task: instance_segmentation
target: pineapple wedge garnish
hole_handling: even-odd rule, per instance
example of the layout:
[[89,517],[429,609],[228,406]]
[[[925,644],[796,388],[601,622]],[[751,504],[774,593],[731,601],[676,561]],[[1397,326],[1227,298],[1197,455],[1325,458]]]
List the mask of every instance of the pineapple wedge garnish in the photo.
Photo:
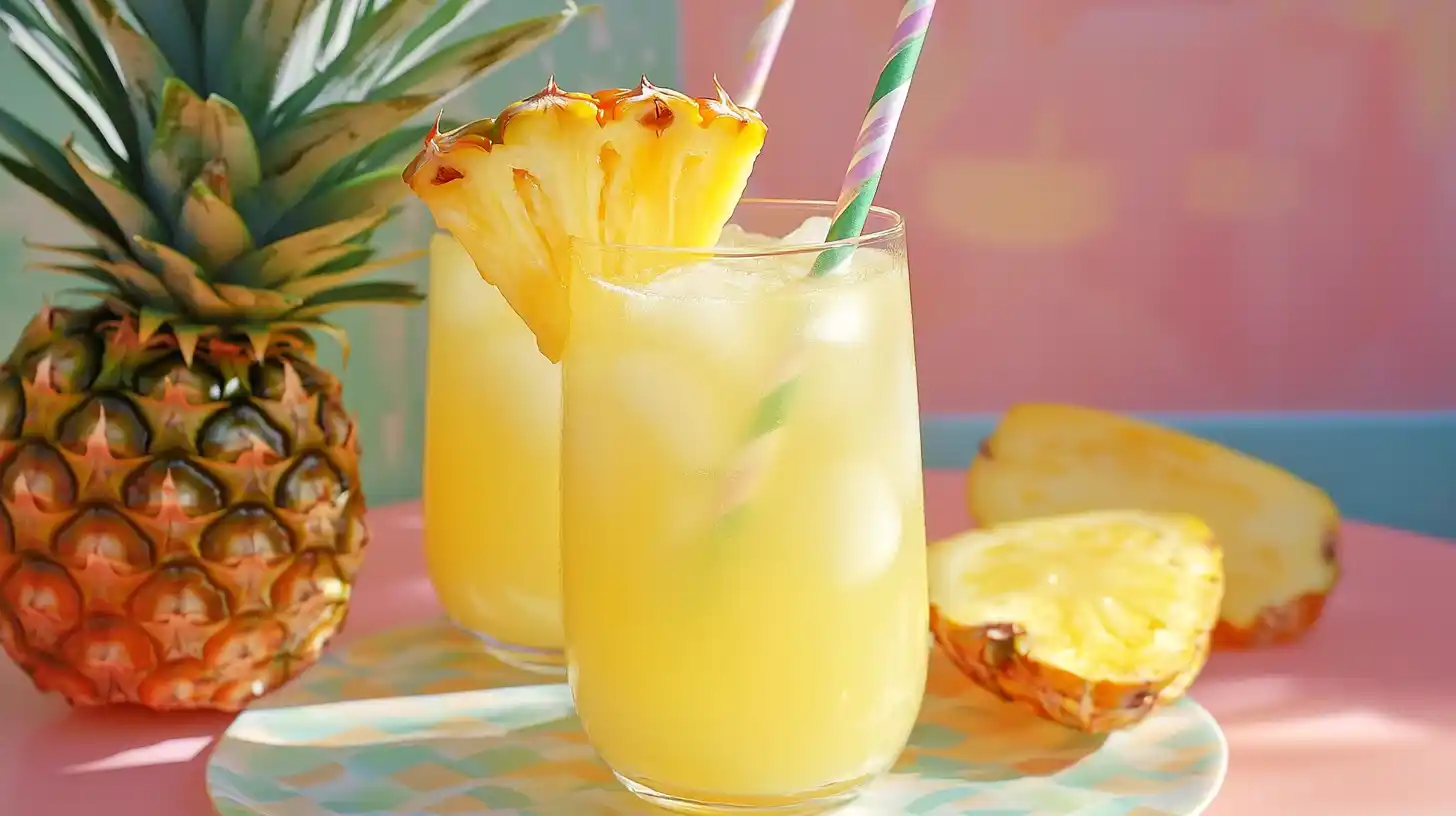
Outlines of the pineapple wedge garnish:
[[[433,130],[403,178],[431,210],[436,221],[463,245],[486,280],[496,286],[537,337],[539,348],[549,359],[559,362],[569,329],[567,290],[572,262],[571,239],[602,245],[644,245],[660,247],[712,247],[740,198],[767,131],[757,112],[735,105],[719,87],[717,98],[695,98],[653,85],[645,77],[635,89],[609,89],[589,94],[561,90],[553,80],[540,93],[511,105],[494,119],[482,119],[445,134]],[[653,271],[624,262],[606,272],[613,279],[636,279]]]
[[978,524],[988,525],[1048,515],[1117,508],[1193,514],[1209,523],[1226,555],[1227,589],[1213,643],[1215,649],[1243,648],[1292,641],[1309,629],[1322,614],[1326,597],[1338,580],[1337,540],[1340,515],[1327,493],[1281,469],[1196,437],[1116,414],[1068,405],[1024,404],[1010,409],[970,466],[967,490],[968,511]]
[[1100,733],[1134,725],[1160,706],[1180,698],[1205,664],[1224,586],[1221,553],[1209,528],[1195,517],[1127,511],[1106,511],[1033,520],[967,532],[931,545],[929,552],[931,624],[935,638],[954,663],[975,683],[1006,700],[1026,706],[1042,717],[1082,731]]

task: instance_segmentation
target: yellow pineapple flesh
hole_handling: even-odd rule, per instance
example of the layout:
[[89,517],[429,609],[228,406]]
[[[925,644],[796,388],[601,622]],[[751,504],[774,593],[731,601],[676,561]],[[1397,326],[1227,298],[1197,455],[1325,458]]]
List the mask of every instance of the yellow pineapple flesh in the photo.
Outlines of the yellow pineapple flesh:
[[[403,178],[430,209],[437,223],[461,242],[486,280],[497,287],[535,334],[542,354],[559,361],[570,329],[567,296],[573,240],[599,245],[645,245],[665,248],[713,246],[739,200],[767,131],[757,112],[736,105],[720,90],[716,98],[696,98],[643,81],[635,89],[609,89],[589,94],[563,91],[552,80],[542,92],[509,106],[495,118],[479,120],[447,133],[432,131]],[[624,265],[608,271],[614,279],[642,277],[654,270]]]
[[931,626],[938,643],[958,667],[978,685],[1043,717],[1085,732],[1104,732],[1136,724],[1160,706],[1180,698],[1205,664],[1224,586],[1221,553],[1209,528],[1194,517],[1123,511],[1105,511],[1032,520],[968,532],[930,545],[929,556]]
[[1337,545],[1339,513],[1327,493],[1281,469],[1210,442],[1137,419],[1083,407],[1049,404],[1024,404],[1009,410],[970,466],[967,489],[968,510],[978,524],[991,525],[1048,515],[1121,508],[1192,514],[1208,522],[1226,555],[1227,587],[1213,648],[1243,648],[1295,640],[1314,624],[1339,576]]

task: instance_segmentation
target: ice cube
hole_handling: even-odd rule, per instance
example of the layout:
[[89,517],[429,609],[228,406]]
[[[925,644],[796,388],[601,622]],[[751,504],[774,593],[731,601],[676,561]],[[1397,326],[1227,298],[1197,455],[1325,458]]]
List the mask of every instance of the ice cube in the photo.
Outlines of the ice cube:
[[653,456],[669,456],[687,472],[703,472],[719,466],[728,454],[734,427],[732,418],[715,387],[715,377],[685,354],[642,352],[627,353],[616,357],[607,375],[614,392],[613,401],[625,411],[633,424],[630,433],[644,446],[655,450]]
[[718,299],[738,297],[760,288],[762,284],[751,272],[755,265],[750,261],[719,262],[704,261],[675,268],[661,274],[643,288],[649,293],[670,298]]
[[890,311],[901,308],[908,309],[908,305],[900,306],[901,298],[893,298],[894,290],[903,288],[904,284],[895,278],[894,259],[887,253],[872,249],[860,249],[852,256],[851,266],[840,273],[854,278],[851,283],[824,279],[824,290],[814,295],[813,315],[809,327],[809,335],[817,341],[831,343],[857,343],[870,341],[876,322],[886,322]]
[[814,216],[805,220],[797,227],[782,238],[779,243],[786,246],[801,246],[821,243],[825,241],[831,224],[831,219],[823,216]]
[[812,482],[805,485],[798,514],[804,533],[816,533],[824,546],[829,548],[833,571],[846,582],[855,583],[873,581],[891,567],[899,553],[904,535],[902,502],[886,472],[876,462],[862,461],[838,464],[822,470]]
[[777,243],[776,239],[767,235],[750,232],[736,224],[730,223],[723,228],[717,246],[724,248],[733,248],[744,249],[766,247],[771,246]]

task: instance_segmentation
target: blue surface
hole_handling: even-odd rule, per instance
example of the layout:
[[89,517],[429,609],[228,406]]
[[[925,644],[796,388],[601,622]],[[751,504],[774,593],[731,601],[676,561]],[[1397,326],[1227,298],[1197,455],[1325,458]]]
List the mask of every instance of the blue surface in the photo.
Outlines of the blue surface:
[[[1456,411],[1426,412],[1370,412],[1141,414],[1144,418],[1198,435],[1276,464],[1321,486],[1333,496],[1344,517],[1456,539]],[[927,415],[923,421],[925,463],[928,468],[965,468],[982,440],[992,432],[997,416],[970,413],[966,415]]]

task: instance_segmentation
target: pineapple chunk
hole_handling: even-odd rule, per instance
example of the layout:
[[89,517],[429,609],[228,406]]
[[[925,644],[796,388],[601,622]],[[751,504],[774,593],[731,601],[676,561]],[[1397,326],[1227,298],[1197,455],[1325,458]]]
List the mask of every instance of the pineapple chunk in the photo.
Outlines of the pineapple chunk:
[[1136,724],[1159,706],[1181,697],[1205,663],[1223,589],[1222,557],[1209,528],[1194,517],[1125,511],[1104,511],[1032,520],[964,533],[930,546],[929,563],[932,631],[945,653],[972,681],[1007,700],[1027,706],[1044,718],[1087,732],[1104,732]]
[[1047,515],[1119,508],[1193,514],[1209,523],[1225,553],[1228,585],[1213,643],[1215,649],[1245,648],[1294,640],[1314,624],[1339,576],[1337,554],[1338,510],[1325,492],[1287,472],[1216,444],[1139,420],[1082,407],[1030,403],[1011,408],[970,466],[966,498],[971,516],[980,524],[990,525]]
[[[552,80],[542,92],[507,107],[497,118],[477,121],[445,134],[433,129],[403,177],[429,208],[437,222],[463,245],[486,280],[500,289],[507,301],[535,333],[542,354],[558,362],[569,331],[568,291],[574,238],[598,245],[644,245],[660,247],[712,247],[739,200],[767,131],[757,112],[735,105],[720,89],[716,99],[698,99],[651,85],[645,77],[636,89],[610,89],[591,94],[562,91]],[[614,279],[639,279],[653,271],[618,253],[616,265],[596,270]]]

